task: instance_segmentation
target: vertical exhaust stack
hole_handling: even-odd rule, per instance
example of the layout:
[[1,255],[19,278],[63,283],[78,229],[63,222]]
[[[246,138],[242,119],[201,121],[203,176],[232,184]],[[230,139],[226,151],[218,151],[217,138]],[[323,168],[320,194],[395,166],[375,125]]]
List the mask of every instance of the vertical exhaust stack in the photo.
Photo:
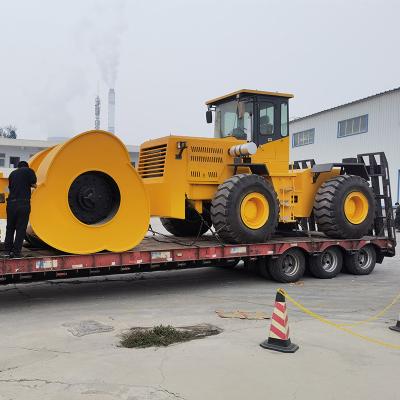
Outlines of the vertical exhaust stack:
[[110,88],[108,94],[108,131],[112,133],[115,133],[115,90],[112,88]]
[[95,99],[95,129],[98,130],[100,129],[100,108],[101,106],[100,97],[97,95]]

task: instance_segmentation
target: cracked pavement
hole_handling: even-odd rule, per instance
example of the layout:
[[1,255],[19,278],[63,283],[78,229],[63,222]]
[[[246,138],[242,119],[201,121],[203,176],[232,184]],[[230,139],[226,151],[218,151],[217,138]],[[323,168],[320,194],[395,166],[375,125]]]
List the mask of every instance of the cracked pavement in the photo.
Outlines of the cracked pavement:
[[[305,277],[303,286],[279,285],[244,272],[209,268],[190,270],[27,283],[0,287],[0,400],[36,399],[157,400],[183,399],[187,400],[222,399],[263,399],[278,396],[285,399],[374,399],[382,397],[386,400],[399,399],[398,380],[400,352],[377,346],[332,329],[289,306],[289,321],[292,341],[301,347],[296,354],[275,353],[259,347],[259,343],[267,338],[269,321],[223,319],[216,316],[215,309],[271,312],[276,290],[282,286],[295,298],[311,309],[335,321],[350,322],[361,320],[381,310],[400,290],[400,269],[399,256],[377,265],[374,274],[365,277],[342,274],[335,279],[326,281]],[[118,334],[133,326],[151,326],[161,323],[179,326],[208,323],[221,327],[224,331],[219,335],[158,349],[126,349],[118,346]],[[378,320],[356,328],[357,332],[400,345],[400,334],[389,330],[388,326],[394,323],[400,310],[398,303]],[[77,337],[72,335],[64,324],[94,321],[115,328],[111,331]]]

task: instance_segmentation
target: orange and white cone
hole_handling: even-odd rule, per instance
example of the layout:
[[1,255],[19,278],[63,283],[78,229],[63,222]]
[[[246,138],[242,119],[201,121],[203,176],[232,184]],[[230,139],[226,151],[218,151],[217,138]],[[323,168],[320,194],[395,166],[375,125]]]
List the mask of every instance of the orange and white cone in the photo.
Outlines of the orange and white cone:
[[400,332],[400,315],[399,315],[396,325],[392,326],[389,327],[389,329],[399,332]]
[[264,348],[281,352],[289,353],[293,353],[299,349],[298,345],[291,343],[289,336],[289,329],[287,311],[285,299],[284,295],[278,291],[276,295],[275,304],[271,320],[270,330],[268,339],[259,345]]

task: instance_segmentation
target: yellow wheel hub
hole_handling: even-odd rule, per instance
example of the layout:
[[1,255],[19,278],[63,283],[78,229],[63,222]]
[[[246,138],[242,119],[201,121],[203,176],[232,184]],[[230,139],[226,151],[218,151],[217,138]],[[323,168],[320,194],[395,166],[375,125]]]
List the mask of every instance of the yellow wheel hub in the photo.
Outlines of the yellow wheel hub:
[[269,215],[269,205],[267,199],[263,195],[259,193],[253,192],[246,195],[242,201],[240,210],[242,222],[248,227],[252,229],[257,229],[263,226],[267,222]]
[[363,193],[356,191],[348,194],[345,200],[344,205],[344,212],[346,217],[349,222],[356,225],[362,223],[366,218],[368,214],[369,209],[369,205],[367,197]]

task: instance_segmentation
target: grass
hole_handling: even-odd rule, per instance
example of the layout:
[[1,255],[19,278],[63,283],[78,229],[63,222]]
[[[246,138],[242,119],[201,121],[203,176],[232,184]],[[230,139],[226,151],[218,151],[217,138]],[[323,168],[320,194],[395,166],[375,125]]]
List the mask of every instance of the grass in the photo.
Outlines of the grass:
[[163,347],[166,347],[174,343],[190,341],[190,340],[202,338],[208,336],[217,334],[221,332],[218,328],[202,325],[191,327],[176,328],[169,325],[165,326],[163,325],[159,325],[152,328],[133,328],[128,332],[122,334],[120,343],[122,347],[131,348]]

